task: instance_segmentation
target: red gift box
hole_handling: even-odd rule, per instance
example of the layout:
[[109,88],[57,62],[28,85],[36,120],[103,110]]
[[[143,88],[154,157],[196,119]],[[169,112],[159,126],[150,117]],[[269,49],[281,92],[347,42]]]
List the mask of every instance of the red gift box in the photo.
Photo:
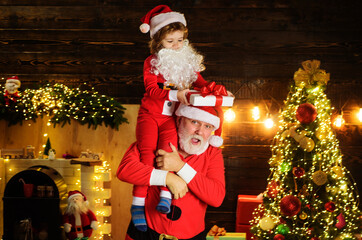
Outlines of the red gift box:
[[236,232],[246,232],[247,234],[247,239],[251,239],[250,226],[250,222],[253,218],[252,214],[257,207],[262,203],[262,199],[256,197],[258,196],[254,195],[238,195],[237,209],[236,214]]

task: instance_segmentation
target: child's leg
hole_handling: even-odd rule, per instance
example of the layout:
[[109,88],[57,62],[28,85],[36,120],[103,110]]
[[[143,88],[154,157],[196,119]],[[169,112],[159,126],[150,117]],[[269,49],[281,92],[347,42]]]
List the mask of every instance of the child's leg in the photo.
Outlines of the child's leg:
[[147,225],[145,215],[145,200],[144,196],[143,198],[133,196],[132,206],[131,207],[131,211],[132,221],[135,226],[139,231],[146,232],[147,230]]
[[[172,151],[170,147],[169,143],[172,143],[177,149],[177,133],[175,121],[173,117],[170,117],[169,119],[160,126],[159,135],[158,149],[162,149],[168,152]],[[169,213],[171,209],[171,205],[172,195],[168,188],[166,187],[160,187],[160,201],[156,207],[156,209],[160,212],[165,214]]]
[[[157,146],[157,142],[158,130],[157,123],[153,119],[148,116],[144,114],[140,114],[138,118],[137,124],[136,131],[137,142],[140,153],[140,161],[147,165],[153,166],[155,156],[154,154],[156,150]],[[133,200],[131,208],[131,212],[132,218],[133,223],[137,229],[144,232],[147,231],[147,225],[145,215],[145,199],[147,194],[148,186],[139,186],[135,185],[133,189]]]

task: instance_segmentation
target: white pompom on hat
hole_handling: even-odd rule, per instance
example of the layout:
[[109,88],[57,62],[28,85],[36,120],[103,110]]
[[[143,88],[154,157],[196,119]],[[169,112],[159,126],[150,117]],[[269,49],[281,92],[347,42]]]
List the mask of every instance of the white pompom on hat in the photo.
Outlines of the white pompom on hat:
[[140,30],[142,33],[146,33],[150,30],[150,37],[152,38],[156,32],[160,30],[162,28],[167,25],[175,22],[179,22],[185,25],[186,27],[186,20],[183,14],[178,12],[174,12],[166,5],[158,5],[150,11],[141,19],[142,23],[140,26]]
[[219,147],[223,144],[223,140],[221,136],[222,127],[223,121],[223,112],[221,108],[222,107],[202,106],[189,106],[182,104],[181,103],[175,113],[177,116],[181,116],[200,121],[208,123],[214,126],[215,128],[214,135],[211,136],[209,140],[209,144],[215,147]]
[[83,197],[84,201],[87,201],[87,199],[85,195],[81,192],[77,190],[73,190],[75,191],[69,191],[68,196],[68,201],[69,203],[71,199],[77,196],[79,196]]

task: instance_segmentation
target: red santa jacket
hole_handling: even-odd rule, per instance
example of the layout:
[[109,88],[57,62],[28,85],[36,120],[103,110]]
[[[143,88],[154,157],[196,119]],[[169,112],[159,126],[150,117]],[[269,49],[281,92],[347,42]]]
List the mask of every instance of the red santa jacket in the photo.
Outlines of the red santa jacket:
[[[171,116],[173,112],[173,106],[168,102],[170,101],[169,94],[170,90],[160,88],[159,84],[163,86],[164,82],[166,81],[161,74],[157,75],[153,74],[151,70],[152,68],[151,61],[156,55],[151,55],[145,60],[144,65],[144,71],[143,69],[144,79],[145,93],[141,104],[140,111],[145,111],[152,114],[160,114],[167,115]],[[193,84],[194,87],[200,87],[206,86],[208,82],[197,72],[198,78]]]
[[72,240],[73,239],[77,238],[77,232],[83,232],[84,237],[90,237],[92,233],[93,230],[90,225],[91,225],[92,221],[97,221],[95,214],[90,210],[88,210],[88,212],[80,215],[81,217],[81,223],[82,229],[78,228],[77,230],[75,224],[75,217],[74,215],[64,214],[63,217],[63,224],[67,223],[71,224],[71,230],[68,234],[67,232],[67,237]]
[[[186,239],[191,238],[203,231],[205,227],[204,221],[207,205],[216,207],[220,206],[225,196],[225,188],[224,165],[221,149],[210,146],[202,155],[192,155],[186,158],[181,157],[183,161],[190,165],[197,172],[193,179],[188,184],[189,191],[182,199],[172,199],[172,210],[170,214],[162,214],[155,209],[159,201],[159,188],[155,186],[150,186],[146,200],[145,207],[147,222],[148,226],[159,234],[163,233],[174,236],[180,239]],[[123,158],[117,170],[117,177],[121,180],[132,184],[141,185],[149,185],[150,178],[153,167],[145,165],[139,161],[139,153],[135,142],[129,148]]]

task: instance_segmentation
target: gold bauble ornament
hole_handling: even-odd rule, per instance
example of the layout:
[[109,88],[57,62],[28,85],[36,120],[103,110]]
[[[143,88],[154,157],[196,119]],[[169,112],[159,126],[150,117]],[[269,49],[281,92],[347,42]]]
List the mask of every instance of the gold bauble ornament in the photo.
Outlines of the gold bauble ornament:
[[313,182],[319,186],[320,186],[324,185],[327,181],[327,174],[320,170],[319,170],[315,172],[314,172],[312,176]]
[[278,151],[276,155],[274,156],[276,157],[271,158],[269,162],[269,163],[271,166],[275,166],[280,165],[283,161],[283,153],[282,155],[281,151]]
[[337,166],[332,167],[332,171],[336,174],[338,178],[342,178],[344,175],[343,170],[340,166],[336,165]]
[[299,218],[302,220],[305,220],[308,216],[303,210],[300,215],[299,214]]
[[327,132],[322,128],[317,128],[315,132],[316,137],[320,140],[322,140],[326,138],[327,136]]
[[305,137],[301,139],[299,143],[301,147],[307,151],[307,152],[311,152],[314,149],[315,145],[315,141],[314,143],[313,139],[306,137]]
[[273,229],[275,226],[275,224],[272,218],[267,216],[268,217],[263,217],[261,220],[260,218],[259,225],[261,229],[266,231],[269,230]]

